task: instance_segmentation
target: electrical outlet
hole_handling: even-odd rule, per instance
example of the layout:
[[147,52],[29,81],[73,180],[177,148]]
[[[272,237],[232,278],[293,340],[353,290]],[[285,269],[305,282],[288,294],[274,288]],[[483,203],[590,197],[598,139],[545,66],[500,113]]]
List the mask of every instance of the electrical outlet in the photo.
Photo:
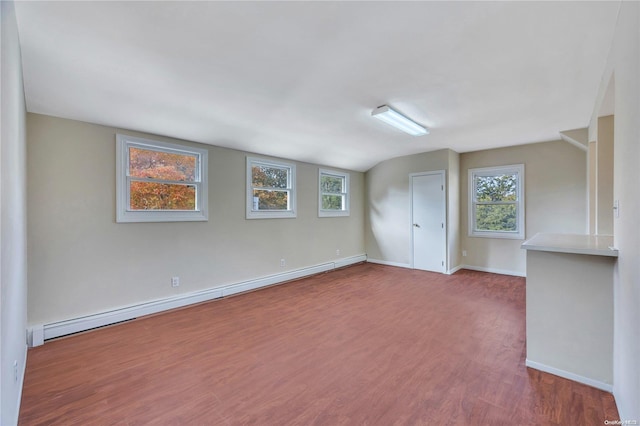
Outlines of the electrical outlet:
[[284,258],[283,258],[281,259],[280,260],[280,267],[284,267],[286,266],[286,262]]
[[336,252],[336,256],[340,256],[340,249],[337,249]]
[[178,287],[180,285],[180,281],[179,277],[176,276],[171,278],[171,286],[174,287]]
[[18,381],[18,364],[17,360],[14,360],[13,367],[14,378],[14,382],[17,383]]
[[465,250],[462,251],[462,256],[465,257],[467,256],[467,251]]

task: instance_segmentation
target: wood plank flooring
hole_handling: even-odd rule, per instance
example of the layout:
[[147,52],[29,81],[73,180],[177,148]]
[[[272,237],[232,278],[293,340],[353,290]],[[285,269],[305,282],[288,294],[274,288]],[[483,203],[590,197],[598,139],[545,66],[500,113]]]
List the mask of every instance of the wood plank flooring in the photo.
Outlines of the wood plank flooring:
[[525,367],[525,279],[463,270],[451,276],[366,263],[258,291],[145,318],[49,342],[29,351],[19,425],[504,425],[603,425],[605,420],[620,419],[611,394]]

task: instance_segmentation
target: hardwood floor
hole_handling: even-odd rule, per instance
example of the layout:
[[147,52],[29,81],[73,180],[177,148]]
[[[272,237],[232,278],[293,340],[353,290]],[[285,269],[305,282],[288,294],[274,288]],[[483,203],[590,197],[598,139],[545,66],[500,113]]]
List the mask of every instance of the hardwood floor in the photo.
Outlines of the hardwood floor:
[[525,367],[525,280],[518,278],[463,270],[451,276],[372,264],[363,264],[262,290],[141,319],[50,342],[29,350],[19,425],[245,425],[600,425],[620,418],[611,394]]

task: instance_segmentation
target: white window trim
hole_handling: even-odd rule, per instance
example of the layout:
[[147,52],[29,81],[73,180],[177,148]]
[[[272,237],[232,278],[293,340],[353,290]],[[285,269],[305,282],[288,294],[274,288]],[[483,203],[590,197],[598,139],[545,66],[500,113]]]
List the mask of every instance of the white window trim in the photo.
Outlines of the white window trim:
[[[468,170],[468,236],[473,237],[497,238],[508,239],[525,239],[525,193],[524,189],[525,181],[525,175],[524,164],[492,167],[476,168]],[[475,202],[474,198],[475,194],[475,188],[474,186],[475,176],[491,176],[498,174],[518,174],[517,187],[517,231],[480,231],[474,230],[475,226]]]
[[[292,218],[297,218],[296,199],[296,165],[292,163],[271,160],[263,158],[246,156],[246,219]],[[254,164],[263,165],[280,168],[285,168],[289,169],[289,186],[287,189],[289,192],[289,210],[253,210],[253,192],[252,167]]]
[[[318,180],[318,213],[319,217],[339,217],[350,216],[350,174],[348,173],[333,170],[323,169],[319,169]],[[323,175],[344,178],[344,192],[339,194],[344,196],[344,209],[338,210],[322,209],[322,199],[323,193],[321,187],[321,180]],[[338,195],[338,193],[330,193],[333,194]]]
[[[140,138],[126,135],[116,134],[116,222],[120,223],[135,222],[170,222],[193,221],[208,221],[208,151],[203,149]],[[130,190],[128,171],[129,163],[128,149],[133,146],[141,148],[196,156],[199,160],[199,165],[196,180],[193,184],[196,188],[196,209],[192,211],[176,211],[164,210],[160,211],[142,210],[129,210]]]

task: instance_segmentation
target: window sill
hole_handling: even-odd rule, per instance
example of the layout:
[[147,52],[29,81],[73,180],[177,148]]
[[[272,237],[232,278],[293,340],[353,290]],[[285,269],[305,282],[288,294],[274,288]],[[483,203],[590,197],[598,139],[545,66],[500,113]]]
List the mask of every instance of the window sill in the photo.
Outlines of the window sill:
[[297,213],[294,211],[278,212],[280,211],[248,211],[246,214],[246,219],[274,219],[293,218],[297,218]]
[[118,212],[116,219],[116,223],[132,223],[155,222],[183,222],[204,221],[208,221],[208,216],[204,211],[188,212],[149,211],[125,211],[123,212]]
[[526,239],[524,233],[512,233],[490,232],[473,232],[468,234],[469,237],[487,238],[496,239],[503,239],[522,240]]
[[350,212],[348,210],[346,211],[336,211],[322,210],[318,212],[318,217],[322,218],[327,217],[346,217],[350,216]]

